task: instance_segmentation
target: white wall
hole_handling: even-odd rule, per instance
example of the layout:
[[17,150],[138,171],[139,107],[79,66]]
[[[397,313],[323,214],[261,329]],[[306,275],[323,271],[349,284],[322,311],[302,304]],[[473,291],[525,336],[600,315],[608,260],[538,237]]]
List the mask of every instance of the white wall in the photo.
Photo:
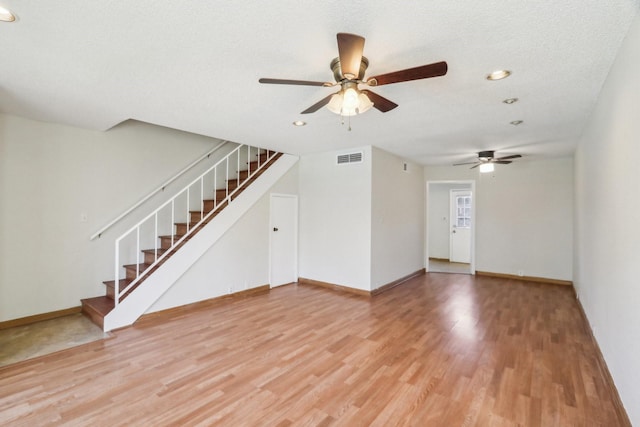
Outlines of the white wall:
[[[72,127],[39,122],[0,114],[0,321],[78,306],[81,298],[105,294],[102,281],[113,279],[113,240],[122,230],[127,221],[105,234],[101,239],[89,242],[90,235],[192,161],[218,144],[218,140],[137,122],[127,122],[106,132],[95,132]],[[130,220],[140,218],[144,211],[133,213]],[[81,213],[87,213],[87,222],[80,222]],[[148,203],[157,204],[159,199],[155,198]]]
[[[423,168],[377,148],[372,148],[371,238],[371,289],[375,289],[423,268],[425,264],[424,258],[425,190]],[[406,161],[408,167],[406,173],[402,168]]]
[[450,180],[476,180],[476,270],[516,275],[521,271],[522,275],[572,281],[573,240],[573,161],[569,158],[548,160],[530,161],[520,159],[509,165],[497,165],[495,173],[482,175],[477,170],[459,166],[425,167],[425,179],[429,181]]
[[299,239],[299,276],[306,278],[364,290],[370,290],[371,276],[371,179],[372,151],[370,146],[344,152],[364,151],[364,161],[358,164],[336,165],[336,151],[302,156],[299,163],[300,184]]
[[236,223],[226,232],[224,236],[209,249],[147,312],[152,312],[187,304],[269,284],[269,241],[270,193],[291,194],[298,194],[298,166],[296,165],[287,173]]
[[640,288],[637,269],[640,261],[640,170],[638,163],[640,156],[640,15],[633,23],[612,67],[588,126],[583,134],[575,159],[576,224],[574,285],[632,423],[640,426]]
[[436,183],[428,183],[429,187],[428,192],[429,199],[427,203],[428,209],[428,229],[427,233],[429,258],[435,258],[448,259],[450,254],[450,190],[459,189],[471,190],[470,184],[458,184]]

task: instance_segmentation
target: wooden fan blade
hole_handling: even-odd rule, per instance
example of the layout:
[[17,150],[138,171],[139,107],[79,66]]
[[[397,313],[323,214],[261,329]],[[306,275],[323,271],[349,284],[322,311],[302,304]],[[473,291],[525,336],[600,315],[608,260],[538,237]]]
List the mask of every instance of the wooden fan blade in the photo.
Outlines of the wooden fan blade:
[[337,40],[341,70],[344,77],[350,80],[358,77],[362,58],[365,39],[362,37],[357,35],[346,33],[337,33]]
[[262,78],[258,81],[264,84],[276,84],[293,85],[316,86],[332,86],[332,83],[309,81],[295,80],[283,79]]
[[439,62],[432,64],[426,65],[394,72],[380,75],[369,78],[366,83],[371,86],[377,86],[395,83],[441,76],[447,74],[448,67],[446,62]]
[[461,163],[453,164],[453,166],[465,165],[469,165],[479,163],[477,162],[464,162],[466,163]]
[[498,160],[495,160],[491,161],[491,163],[500,164],[509,164],[513,162],[511,161]]
[[371,91],[367,90],[362,91],[373,103],[373,107],[384,113],[389,111],[397,107],[398,105],[391,101]]
[[316,112],[318,110],[329,103],[331,99],[331,97],[335,94],[331,94],[305,110],[300,113],[303,114],[307,114]]
[[521,155],[517,154],[515,155],[511,155],[498,158],[494,159],[498,161],[505,160],[520,158],[522,157]]

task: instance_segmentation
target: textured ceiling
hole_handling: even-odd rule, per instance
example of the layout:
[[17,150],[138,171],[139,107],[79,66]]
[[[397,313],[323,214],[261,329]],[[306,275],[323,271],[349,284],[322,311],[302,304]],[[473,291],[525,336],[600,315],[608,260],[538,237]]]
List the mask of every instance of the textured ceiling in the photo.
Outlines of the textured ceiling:
[[[640,7],[638,0],[440,1],[254,1],[111,1],[61,0],[56,2],[0,0],[19,17],[15,23],[0,23],[0,111],[39,120],[99,130],[108,129],[129,118],[209,136],[276,149],[295,154],[372,145],[424,164],[446,164],[470,159],[478,150],[495,149],[501,154],[519,153],[531,159],[571,154],[591,111],[621,42]],[[337,54],[336,33],[342,31],[365,36],[364,54],[370,59],[369,76],[445,60],[450,68],[445,77],[381,86],[374,91],[400,105],[384,115],[375,109],[351,119],[352,132],[340,123],[340,117],[323,108],[312,115],[299,113],[335,90],[330,88],[258,84],[259,77],[331,81],[330,62]],[[503,81],[486,81],[485,74],[502,67],[514,73]],[[309,125],[296,129],[291,122],[303,118]],[[508,106],[500,101],[513,96],[521,101]],[[509,125],[512,120],[524,120],[520,126]]]

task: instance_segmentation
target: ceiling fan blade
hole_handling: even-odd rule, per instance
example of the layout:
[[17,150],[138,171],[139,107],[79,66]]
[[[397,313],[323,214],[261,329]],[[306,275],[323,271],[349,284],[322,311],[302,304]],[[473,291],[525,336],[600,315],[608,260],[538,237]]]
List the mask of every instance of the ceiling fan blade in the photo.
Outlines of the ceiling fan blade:
[[415,80],[441,76],[446,75],[448,68],[447,64],[445,61],[431,64],[403,70],[376,76],[369,78],[366,83],[372,86],[377,86],[395,83]]
[[261,78],[258,82],[265,84],[276,84],[293,85],[316,86],[333,86],[333,83],[322,82],[308,81],[299,80],[279,79],[265,78]]
[[331,94],[321,100],[315,104],[300,113],[303,114],[307,114],[316,112],[318,110],[329,103],[331,99],[331,97],[335,94]]
[[453,166],[468,165],[475,164],[479,162],[464,162],[466,163],[461,163],[453,164]]
[[494,159],[497,160],[507,160],[512,159],[521,158],[522,156],[518,154],[514,155],[511,155],[498,158]]
[[337,40],[342,76],[350,80],[358,77],[362,60],[363,51],[365,39],[362,37],[354,34],[344,33],[337,33]]
[[368,90],[364,90],[361,92],[368,96],[368,97],[373,103],[373,107],[384,113],[389,111],[397,107],[398,105],[391,101],[371,91]]
[[480,163],[476,164],[476,165],[471,167],[470,169],[473,169],[478,167],[482,164]]
[[489,163],[502,164],[509,164],[513,162],[511,161],[498,160],[494,160]]

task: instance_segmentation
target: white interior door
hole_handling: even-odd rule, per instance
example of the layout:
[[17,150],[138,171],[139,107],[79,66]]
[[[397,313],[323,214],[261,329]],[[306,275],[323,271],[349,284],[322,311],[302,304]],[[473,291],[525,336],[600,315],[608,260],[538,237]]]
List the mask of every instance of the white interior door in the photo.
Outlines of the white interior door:
[[298,198],[294,195],[287,195],[271,194],[270,207],[270,285],[273,287],[291,283],[297,281],[297,222]]
[[472,195],[471,191],[465,190],[450,190],[450,207],[451,211],[450,218],[450,262],[470,263],[471,257],[471,249],[472,205]]

